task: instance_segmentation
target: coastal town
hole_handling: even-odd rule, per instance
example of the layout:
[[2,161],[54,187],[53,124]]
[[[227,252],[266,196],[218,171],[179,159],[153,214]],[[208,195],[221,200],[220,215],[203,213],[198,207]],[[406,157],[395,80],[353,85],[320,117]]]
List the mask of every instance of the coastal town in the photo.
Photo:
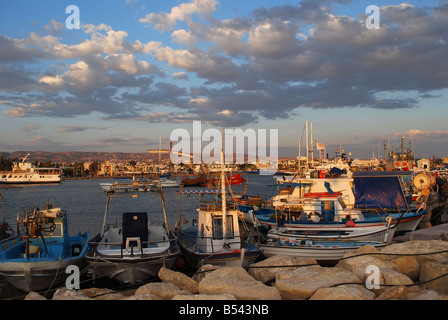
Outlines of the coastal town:
[[[0,157],[0,171],[11,171],[12,162],[20,161],[29,154],[30,158],[37,167],[49,167],[60,168],[65,178],[106,177],[146,176],[154,174],[190,175],[202,174],[208,170],[219,168],[220,163],[209,165],[202,163],[198,164],[186,163],[173,164],[170,159],[169,152],[164,152],[158,155],[156,150],[146,153],[107,153],[85,152],[52,152],[26,151],[10,153],[3,153]],[[392,158],[386,159],[382,157],[379,159],[375,158],[369,159],[347,159],[351,166],[352,170],[377,170],[381,171],[396,170],[406,170],[441,171],[448,167],[448,157],[438,158],[432,157],[426,158],[410,159],[406,162],[401,160],[394,163]],[[306,160],[290,157],[280,157],[277,166],[279,172],[298,169],[304,166]],[[266,164],[257,162],[251,163],[241,163],[227,164],[228,168],[234,171],[256,171]]]

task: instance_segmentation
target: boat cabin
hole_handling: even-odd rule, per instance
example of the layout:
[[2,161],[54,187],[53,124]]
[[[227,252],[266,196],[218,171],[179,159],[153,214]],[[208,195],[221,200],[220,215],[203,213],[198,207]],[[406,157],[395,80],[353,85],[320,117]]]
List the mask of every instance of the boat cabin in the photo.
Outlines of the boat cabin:
[[272,204],[283,213],[285,220],[318,223],[323,223],[344,222],[348,214],[351,220],[364,221],[364,216],[360,210],[348,208],[344,200],[343,195],[339,192],[332,193],[326,192],[310,192],[303,194],[302,198],[294,202],[277,201]]
[[234,210],[228,210],[224,215],[220,204],[209,202],[201,202],[198,212],[198,232],[197,245],[200,250],[204,252],[215,252],[225,246],[235,250],[241,249],[240,231],[238,221],[238,211]]

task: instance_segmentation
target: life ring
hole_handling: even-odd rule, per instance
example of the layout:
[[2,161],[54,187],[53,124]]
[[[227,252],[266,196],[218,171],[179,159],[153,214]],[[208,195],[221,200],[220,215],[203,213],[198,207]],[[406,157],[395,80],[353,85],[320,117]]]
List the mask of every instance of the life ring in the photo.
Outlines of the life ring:
[[309,212],[307,218],[308,216],[308,220],[311,220],[313,222],[320,222],[320,221],[323,217],[321,213],[317,212]]

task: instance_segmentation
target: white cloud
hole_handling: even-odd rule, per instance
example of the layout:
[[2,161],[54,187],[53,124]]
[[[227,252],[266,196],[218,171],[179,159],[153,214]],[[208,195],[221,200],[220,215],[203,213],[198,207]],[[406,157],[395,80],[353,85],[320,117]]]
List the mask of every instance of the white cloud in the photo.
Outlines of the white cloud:
[[195,14],[199,14],[207,16],[211,16],[214,12],[218,3],[217,1],[213,0],[194,0],[188,3],[183,3],[178,6],[172,8],[170,13],[152,13],[148,14],[143,18],[139,20],[141,23],[145,23],[154,24],[155,28],[162,31],[170,31],[175,26],[178,21],[187,21],[191,15]]
[[172,32],[171,36],[173,40],[177,43],[187,45],[194,45],[196,42],[197,44],[197,39],[193,37],[190,31],[187,31],[183,29],[179,29]]
[[[404,133],[405,136],[411,138],[409,139],[421,140],[427,138],[435,139],[436,138],[447,138],[448,136],[448,130],[439,130],[427,131],[416,129],[411,129]],[[400,135],[402,134],[398,134],[396,135]]]

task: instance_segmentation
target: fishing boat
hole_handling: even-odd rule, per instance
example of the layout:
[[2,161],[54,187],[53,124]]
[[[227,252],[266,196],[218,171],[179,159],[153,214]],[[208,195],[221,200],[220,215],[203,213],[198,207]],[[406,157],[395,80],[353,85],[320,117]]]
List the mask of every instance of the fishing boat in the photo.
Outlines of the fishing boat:
[[4,171],[0,172],[0,184],[30,184],[53,183],[60,183],[62,180],[62,174],[61,169],[57,168],[43,168],[37,167],[31,162],[27,159],[31,154],[27,154],[21,161],[17,161],[13,162],[12,171]]
[[[245,183],[247,181],[241,176],[242,175],[238,173],[226,178],[226,183],[229,185],[241,185]],[[212,179],[208,179],[206,182],[202,183],[202,186],[209,186],[218,185],[220,182],[220,178],[210,178]]]
[[173,179],[166,177],[162,177],[158,179],[157,182],[159,184],[164,188],[176,188],[180,186],[180,182],[174,179]]
[[188,228],[183,229],[179,223],[177,227],[178,242],[184,257],[188,264],[197,268],[204,264],[209,264],[223,266],[240,266],[247,267],[256,261],[260,254],[259,248],[252,242],[246,241],[244,228],[240,227],[239,218],[240,212],[232,208],[227,207],[227,200],[226,181],[224,173],[224,159],[223,152],[221,152],[221,179],[220,190],[181,191],[181,194],[210,194],[215,196],[213,201],[202,201],[200,198],[200,206],[198,210],[198,219],[196,224]]
[[372,246],[376,248],[381,248],[387,246],[387,244],[383,242],[339,240],[321,240],[305,239],[300,241],[300,242],[284,240],[274,240],[270,239],[267,243],[260,245],[264,256],[268,257],[276,255],[287,255],[305,258],[312,258],[319,262],[339,261],[346,253],[354,251],[366,245]]
[[70,266],[75,266],[81,269],[85,267],[85,256],[88,247],[87,242],[90,236],[88,232],[72,236],[68,235],[68,225],[66,212],[52,205],[48,204],[41,210],[36,206],[31,210],[24,212],[24,216],[18,215],[17,220],[18,227],[22,228],[16,236],[8,238],[0,242],[0,275],[15,287],[26,292],[31,291],[40,292],[54,288],[65,282],[68,275],[65,270]]
[[274,227],[267,232],[267,237],[274,240],[289,239],[297,242],[308,239],[319,240],[339,240],[362,241],[382,241],[386,243],[391,243],[393,239],[398,223],[392,224],[393,219],[389,218],[387,222],[384,226],[380,226],[359,228],[342,225],[338,230],[308,230],[279,227]]
[[[113,190],[107,192],[107,202],[101,232],[88,242],[92,249],[87,253],[86,258],[96,277],[116,280],[120,283],[132,285],[155,278],[162,267],[170,269],[174,266],[175,261],[180,252],[174,233],[168,230],[164,194],[160,185],[158,193],[162,202],[164,225],[149,225],[148,212],[126,212],[122,214],[122,224],[107,225],[108,216],[111,199],[115,197],[128,196],[135,198],[144,194],[135,192],[129,192],[125,194],[117,193]],[[150,192],[143,195],[150,195]]]
[[101,183],[99,184],[101,188],[102,189],[107,192],[108,191],[123,192],[141,192],[158,191],[158,188],[155,182],[146,180],[138,180],[134,179],[132,182],[126,183],[117,183],[119,182],[111,183]]
[[[261,202],[259,206],[237,200],[239,210],[245,212],[247,219],[254,220],[269,229],[278,226],[299,230],[318,231],[337,231],[346,226],[346,219],[350,218],[355,223],[351,228],[381,228],[385,226],[387,217],[391,217],[395,222],[399,222],[396,229],[396,234],[401,234],[415,230],[419,223],[427,212],[425,199],[418,204],[414,203],[409,204],[401,183],[397,177],[392,176],[388,177],[361,177],[353,179],[344,179],[320,178],[318,183],[311,179],[295,179],[291,182],[287,180],[280,184],[287,186],[280,190],[279,194],[266,201]],[[354,231],[348,228],[344,231]]]

